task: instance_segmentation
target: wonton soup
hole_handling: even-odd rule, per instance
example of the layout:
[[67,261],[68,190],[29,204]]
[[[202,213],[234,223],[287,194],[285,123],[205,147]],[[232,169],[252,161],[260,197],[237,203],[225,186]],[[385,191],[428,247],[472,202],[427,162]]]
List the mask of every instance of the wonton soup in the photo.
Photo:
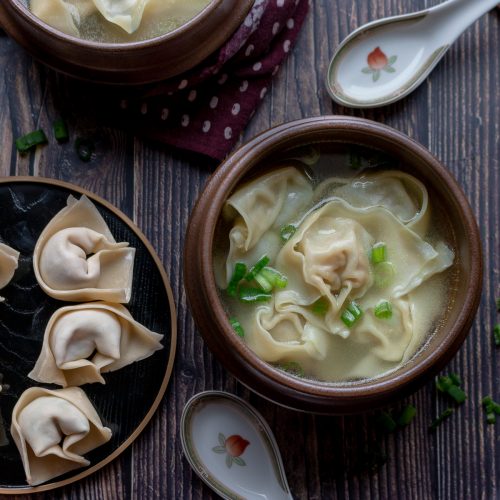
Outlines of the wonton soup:
[[150,39],[170,32],[184,24],[194,17],[212,1],[210,0],[62,0],[25,0],[32,13],[49,25],[67,34],[91,41],[109,43],[122,43],[133,42]]
[[280,160],[280,167],[265,171],[238,187],[226,202],[216,230],[214,252],[214,271],[221,298],[235,331],[261,359],[296,375],[327,382],[346,382],[380,376],[403,365],[417,353],[440,326],[453,299],[456,284],[454,240],[438,203],[418,179],[398,169],[376,152],[356,147],[355,155],[344,146],[334,152],[299,152],[289,161]]

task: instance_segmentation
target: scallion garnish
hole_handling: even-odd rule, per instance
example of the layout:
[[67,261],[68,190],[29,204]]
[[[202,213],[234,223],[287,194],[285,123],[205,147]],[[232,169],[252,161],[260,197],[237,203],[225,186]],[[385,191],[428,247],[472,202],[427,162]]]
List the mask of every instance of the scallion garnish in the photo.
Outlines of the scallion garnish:
[[94,143],[89,139],[79,137],[75,141],[75,149],[78,156],[81,160],[88,163],[91,159],[95,149]]
[[234,271],[227,288],[226,291],[230,296],[236,296],[236,294],[239,282],[243,279],[247,271],[247,267],[244,263],[236,262]]
[[374,268],[374,277],[375,285],[380,288],[384,288],[389,285],[392,281],[395,275],[395,269],[392,263],[387,261],[385,262],[381,262],[377,264]]
[[453,408],[448,408],[445,410],[430,424],[429,429],[431,431],[433,431],[437,429],[437,427],[453,414],[454,411]]
[[397,423],[389,413],[383,412],[378,417],[376,422],[379,427],[386,432],[390,433],[394,431],[397,427]]
[[240,323],[236,318],[233,317],[229,319],[230,323],[237,335],[242,338],[245,336],[244,330]]
[[362,315],[362,310],[356,302],[352,301],[343,312],[341,316],[341,319],[346,326],[350,328]]
[[298,228],[294,225],[290,224],[282,227],[280,231],[280,236],[282,240],[282,241],[287,242],[295,233],[297,229]]
[[388,319],[392,318],[392,306],[390,302],[386,301],[381,301],[374,309],[374,314],[377,318],[382,319]]
[[246,303],[266,302],[271,299],[271,293],[262,290],[258,288],[240,286],[238,296],[239,300]]
[[263,276],[273,287],[278,288],[285,288],[288,283],[287,277],[277,270],[271,267],[266,266],[260,271],[259,275]]
[[449,374],[449,377],[450,379],[455,385],[460,386],[462,385],[462,381],[459,375],[453,372]]
[[436,388],[441,392],[446,393],[455,400],[456,403],[461,404],[467,399],[466,393],[459,387],[461,381],[457,374],[453,374],[449,376],[439,376],[436,380]]
[[493,329],[493,333],[495,344],[496,346],[500,346],[500,324],[496,324]]
[[268,256],[264,255],[258,261],[255,265],[251,267],[248,273],[245,277],[245,281],[250,281],[254,280],[256,275],[268,264],[270,260]]
[[55,139],[60,143],[68,141],[69,137],[69,135],[67,127],[65,122],[61,119],[57,119],[57,120],[53,122],[53,131]]
[[322,316],[326,314],[328,310],[330,305],[328,301],[325,297],[321,297],[315,301],[311,306],[312,310],[312,312],[318,315]]
[[485,396],[482,401],[482,404],[485,410],[486,414],[487,423],[492,424],[496,423],[496,415],[500,415],[500,404],[496,403],[490,396]]
[[29,133],[15,140],[15,144],[18,151],[22,153],[26,152],[32,148],[38,145],[48,143],[47,138],[43,130],[40,129]]
[[373,264],[379,264],[386,261],[387,259],[387,248],[385,243],[383,242],[378,242],[373,245],[371,252],[371,260]]
[[294,361],[288,361],[290,362],[286,362],[278,364],[277,367],[281,369],[299,377],[304,377],[305,375],[304,371],[301,365],[298,363]]
[[261,272],[256,275],[254,279],[265,292],[271,292],[273,288],[273,284],[264,276],[262,272]]
[[404,427],[406,426],[412,421],[416,414],[416,408],[412,405],[408,405],[402,410],[397,419],[397,423],[400,427]]

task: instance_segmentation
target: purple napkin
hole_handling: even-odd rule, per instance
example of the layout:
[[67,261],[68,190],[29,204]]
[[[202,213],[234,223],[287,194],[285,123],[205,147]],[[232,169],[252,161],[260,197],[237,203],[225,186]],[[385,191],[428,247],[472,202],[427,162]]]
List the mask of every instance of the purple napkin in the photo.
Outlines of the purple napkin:
[[152,87],[145,94],[120,100],[120,121],[135,133],[173,146],[207,155],[220,161],[230,152],[268,90],[272,77],[277,71],[296,41],[309,7],[309,0],[256,0],[246,19],[224,46],[198,66],[188,72]]

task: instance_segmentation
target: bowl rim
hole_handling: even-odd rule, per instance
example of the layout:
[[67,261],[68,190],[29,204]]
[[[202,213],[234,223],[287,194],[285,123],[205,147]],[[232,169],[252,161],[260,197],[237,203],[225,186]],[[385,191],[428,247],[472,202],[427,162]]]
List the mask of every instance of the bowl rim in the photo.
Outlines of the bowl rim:
[[212,0],[190,20],[171,31],[149,39],[131,42],[116,43],[92,41],[70,35],[63,32],[53,27],[42,20],[32,13],[30,9],[20,0],[5,0],[11,3],[12,6],[20,16],[33,27],[42,29],[47,32],[52,36],[64,42],[73,44],[90,49],[95,49],[106,52],[130,52],[147,48],[154,48],[165,43],[173,39],[179,38],[187,34],[195,27],[201,26],[208,17],[219,7],[223,4],[224,0]]
[[[188,261],[191,246],[196,244],[201,268],[201,275],[198,280],[211,306],[211,318],[214,322],[213,329],[218,331],[223,339],[221,349],[241,363],[245,363],[245,373],[260,374],[264,387],[269,382],[299,396],[319,398],[330,403],[349,406],[353,396],[367,401],[387,397],[395,392],[411,389],[444,366],[460,347],[468,333],[480,301],[482,286],[482,256],[479,231],[472,210],[464,193],[452,175],[425,147],[401,132],[380,123],[360,118],[340,116],[323,116],[289,122],[265,131],[240,148],[222,163],[210,178],[193,211],[192,219],[197,211],[203,211],[203,215],[197,215],[205,221],[217,221],[225,200],[244,175],[275,150],[285,149],[286,142],[300,142],[300,137],[330,135],[332,130],[343,131],[356,131],[358,135],[374,136],[382,140],[394,142],[408,154],[416,155],[446,188],[462,217],[461,221],[466,235],[465,240],[470,257],[470,280],[464,286],[468,287],[461,310],[451,323],[441,344],[424,356],[420,355],[402,371],[397,370],[375,378],[347,384],[311,381],[292,376],[261,360],[233,331],[218,295],[213,268],[213,240],[216,224],[198,223],[199,232],[194,236],[194,228],[188,227],[185,254],[185,282],[188,298],[192,303],[194,288],[190,293]],[[255,391],[261,392],[248,383],[248,376],[244,378],[230,369],[238,379]],[[213,342],[201,327],[202,334],[212,350]],[[204,195],[210,189],[210,200],[204,200]],[[196,307],[192,308],[196,320]]]

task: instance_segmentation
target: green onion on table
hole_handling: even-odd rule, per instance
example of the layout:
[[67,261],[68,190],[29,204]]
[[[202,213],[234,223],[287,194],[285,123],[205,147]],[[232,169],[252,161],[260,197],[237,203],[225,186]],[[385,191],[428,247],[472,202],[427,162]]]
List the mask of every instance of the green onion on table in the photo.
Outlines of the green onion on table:
[[29,133],[15,140],[16,147],[19,152],[24,153],[28,151],[32,148],[38,145],[45,144],[48,142],[47,138],[43,130],[40,129]]
[[453,408],[448,408],[445,410],[430,424],[429,429],[430,431],[434,431],[447,419],[452,415],[454,411]]
[[61,119],[58,119],[53,122],[53,131],[55,139],[60,143],[69,141],[69,133],[65,122]]

